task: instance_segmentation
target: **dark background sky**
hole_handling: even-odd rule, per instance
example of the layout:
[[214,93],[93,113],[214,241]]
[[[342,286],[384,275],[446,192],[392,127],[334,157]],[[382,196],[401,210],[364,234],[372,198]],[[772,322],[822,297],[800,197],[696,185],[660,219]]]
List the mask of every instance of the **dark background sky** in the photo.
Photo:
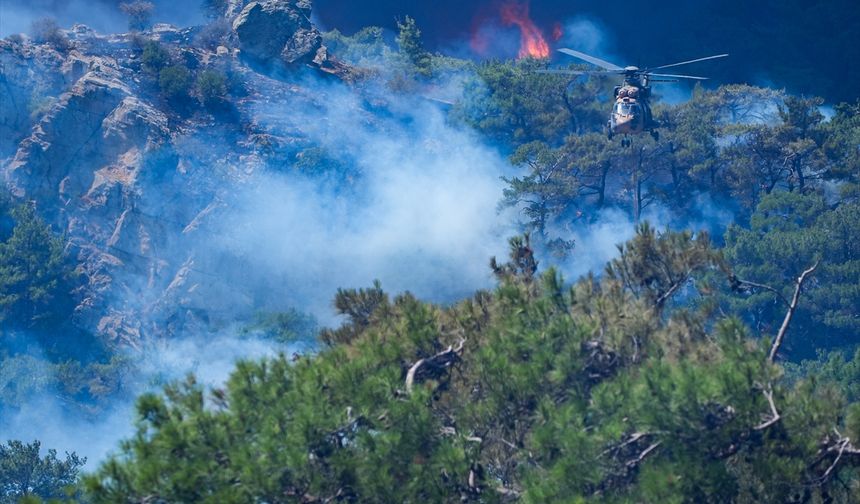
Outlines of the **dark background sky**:
[[[565,25],[578,20],[599,27],[604,39],[596,48],[593,42],[569,36],[562,42],[576,49],[593,50],[622,64],[656,65],[727,51],[731,59],[684,68],[690,72],[712,77],[715,83],[747,83],[788,88],[791,92],[824,96],[829,102],[854,101],[860,96],[860,0],[666,0],[661,2],[621,0],[531,0],[531,14],[536,24],[548,35],[556,22]],[[498,22],[501,0],[314,0],[315,17],[326,29],[337,28],[348,34],[370,24],[395,29],[395,19],[410,15],[416,19],[430,48],[461,56],[475,56],[468,51],[469,33],[477,25]],[[117,8],[121,0],[0,0],[0,35],[26,30],[33,18],[46,15],[57,17],[63,26],[82,21],[104,31],[123,29],[124,21]],[[151,0],[157,5],[156,20],[185,25],[202,22],[198,0]],[[517,49],[510,42],[515,31],[499,42],[496,57],[514,57]]]
[[[660,2],[619,0],[584,1],[568,0],[531,0],[531,14],[537,24],[549,34],[554,23],[586,18],[601,26],[613,55],[626,60],[617,63],[660,64],[722,52],[731,53],[731,60],[688,67],[690,71],[707,75],[719,82],[743,82],[789,88],[791,92],[823,95],[830,101],[856,100],[860,95],[860,0],[669,0]],[[416,19],[430,47],[447,48],[453,39],[466,40],[473,25],[498,12],[500,1],[491,0],[475,1],[441,0],[425,1],[369,0],[315,0],[316,15],[325,26],[351,32],[369,24],[394,28],[395,18],[410,15]]]

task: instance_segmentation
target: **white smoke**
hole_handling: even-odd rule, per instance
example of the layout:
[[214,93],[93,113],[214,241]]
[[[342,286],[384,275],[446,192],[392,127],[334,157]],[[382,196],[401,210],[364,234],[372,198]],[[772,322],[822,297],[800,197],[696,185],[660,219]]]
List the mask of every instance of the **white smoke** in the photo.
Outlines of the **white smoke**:
[[489,286],[492,280],[487,263],[490,256],[507,254],[506,238],[516,232],[508,216],[497,213],[496,206],[503,192],[500,177],[512,169],[499,153],[481,142],[474,133],[450,126],[437,106],[421,98],[388,97],[388,115],[372,117],[363,112],[362,97],[343,88],[323,85],[315,91],[326,96],[320,109],[298,110],[286,104],[268,105],[262,116],[307,125],[303,130],[311,142],[328,149],[349,152],[360,175],[352,192],[334,191],[313,181],[279,173],[260,174],[248,188],[236,196],[220,230],[220,244],[233,254],[248,258],[255,268],[288,278],[287,291],[321,319],[331,318],[330,302],[337,288],[367,286],[377,278],[389,292],[409,290],[425,299],[443,302],[459,298],[476,289]]

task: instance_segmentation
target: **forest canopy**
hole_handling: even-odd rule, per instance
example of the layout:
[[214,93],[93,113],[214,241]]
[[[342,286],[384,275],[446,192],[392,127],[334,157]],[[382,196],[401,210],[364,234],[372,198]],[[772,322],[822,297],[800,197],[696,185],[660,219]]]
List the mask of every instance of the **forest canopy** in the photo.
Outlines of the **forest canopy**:
[[283,502],[551,502],[588,500],[612,502],[808,502],[848,502],[857,491],[860,450],[852,442],[860,433],[860,412],[852,386],[851,363],[832,360],[791,381],[785,379],[776,339],[755,339],[737,317],[713,309],[713,273],[729,283],[725,261],[705,234],[659,232],[643,224],[600,278],[590,276],[568,285],[552,267],[540,273],[528,237],[512,239],[510,262],[492,264],[500,285],[448,308],[427,304],[406,293],[392,298],[379,289],[340,291],[335,303],[349,321],[317,354],[240,363],[224,387],[207,390],[191,379],[138,399],[138,431],[118,455],[84,480],[94,502],[140,501]]

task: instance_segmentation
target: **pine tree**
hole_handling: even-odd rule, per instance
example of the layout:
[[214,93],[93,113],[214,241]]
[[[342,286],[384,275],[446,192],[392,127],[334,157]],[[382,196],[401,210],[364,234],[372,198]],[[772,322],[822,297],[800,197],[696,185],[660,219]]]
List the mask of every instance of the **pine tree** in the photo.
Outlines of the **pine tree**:
[[79,470],[86,462],[86,458],[80,458],[74,453],[66,454],[65,460],[57,458],[56,450],[50,449],[44,457],[40,457],[40,441],[27,444],[17,441],[8,441],[6,445],[0,444],[0,504],[11,504],[21,502],[27,499],[52,499],[78,501],[74,487],[77,481]]
[[39,219],[32,206],[22,205],[13,210],[12,215],[15,225],[10,237],[0,244],[0,321],[13,325],[27,328],[55,322],[69,315],[71,309],[69,296],[71,275],[66,266],[63,248],[63,240],[53,234],[49,226]]
[[407,16],[402,22],[398,20],[397,25],[399,32],[397,38],[397,43],[401,53],[412,66],[417,74],[424,77],[428,77],[432,74],[431,63],[431,57],[430,53],[426,51],[421,40],[421,32],[413,18]]

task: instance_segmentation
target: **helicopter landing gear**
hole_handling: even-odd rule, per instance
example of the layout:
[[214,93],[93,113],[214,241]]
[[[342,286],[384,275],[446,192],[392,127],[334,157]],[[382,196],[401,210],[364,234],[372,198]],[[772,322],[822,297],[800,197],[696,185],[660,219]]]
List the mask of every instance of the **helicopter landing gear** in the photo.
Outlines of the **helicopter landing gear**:
[[659,142],[660,134],[659,136],[659,131],[655,130],[651,130],[650,133],[655,142]]

